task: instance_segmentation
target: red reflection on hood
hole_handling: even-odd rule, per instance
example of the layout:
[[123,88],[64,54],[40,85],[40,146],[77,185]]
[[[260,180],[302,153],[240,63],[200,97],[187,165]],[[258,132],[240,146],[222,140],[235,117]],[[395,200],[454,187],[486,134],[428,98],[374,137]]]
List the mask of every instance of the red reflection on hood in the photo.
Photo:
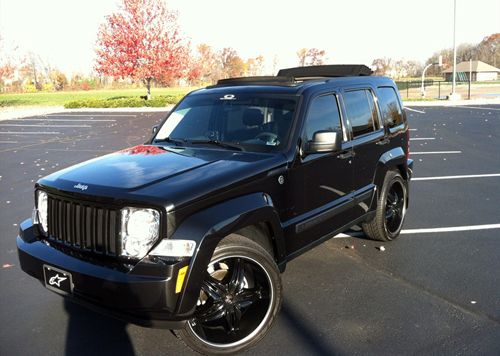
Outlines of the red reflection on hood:
[[140,145],[135,147],[120,151],[121,154],[134,155],[156,155],[165,153],[169,153],[170,152],[166,150],[157,146],[150,146]]

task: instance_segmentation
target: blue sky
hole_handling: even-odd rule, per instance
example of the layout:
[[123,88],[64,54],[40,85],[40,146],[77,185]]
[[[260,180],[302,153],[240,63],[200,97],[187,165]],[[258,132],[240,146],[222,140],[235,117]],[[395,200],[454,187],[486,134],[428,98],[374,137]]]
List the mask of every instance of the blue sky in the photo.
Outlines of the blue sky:
[[[274,56],[278,55],[280,68],[297,66],[296,52],[301,48],[316,48],[326,50],[329,63],[360,63],[370,65],[375,58],[386,57],[424,62],[437,50],[453,47],[453,0],[421,0],[417,1],[395,0],[309,0],[305,1],[285,0],[222,1],[218,0],[169,0],[167,6],[180,12],[180,25],[194,46],[204,42],[217,50],[232,46],[244,60],[263,55],[270,71]],[[92,69],[94,55],[93,48],[99,23],[103,21],[104,17],[117,9],[116,0],[0,0],[0,31],[7,42],[13,41],[24,51],[32,51],[67,73],[80,71],[86,74]],[[457,45],[463,43],[478,43],[486,36],[500,32],[500,0],[457,0],[457,17],[456,37]]]

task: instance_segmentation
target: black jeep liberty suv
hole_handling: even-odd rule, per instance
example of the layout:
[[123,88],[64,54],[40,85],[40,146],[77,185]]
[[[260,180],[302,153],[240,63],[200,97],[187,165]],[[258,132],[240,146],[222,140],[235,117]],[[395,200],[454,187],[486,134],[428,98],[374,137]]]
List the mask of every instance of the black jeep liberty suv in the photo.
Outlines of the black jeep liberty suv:
[[408,205],[413,162],[409,157],[408,123],[399,93],[391,79],[371,76],[371,69],[362,65],[329,65],[282,69],[277,76],[227,79],[186,95],[154,130],[151,138],[142,145],[86,162],[42,178],[35,186],[35,208],[31,218],[23,222],[17,240],[21,268],[49,289],[88,307],[136,324],[171,328],[191,348],[206,355],[227,355],[246,350],[261,340],[270,329],[280,310],[283,295],[280,273],[284,272],[288,261],[355,225],[361,225],[367,237],[384,241],[394,240],[400,234]]

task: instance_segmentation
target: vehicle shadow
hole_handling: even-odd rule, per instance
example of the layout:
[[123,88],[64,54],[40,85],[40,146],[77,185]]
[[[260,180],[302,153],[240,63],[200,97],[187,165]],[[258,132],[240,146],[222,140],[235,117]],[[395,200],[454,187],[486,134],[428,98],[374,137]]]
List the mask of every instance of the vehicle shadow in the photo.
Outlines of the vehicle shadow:
[[127,323],[101,314],[78,305],[68,300],[64,300],[64,306],[69,318],[66,340],[65,355],[69,356],[90,355],[106,355],[135,356],[134,349],[131,341],[126,329]]
[[317,336],[321,334],[321,330],[317,329],[313,324],[309,322],[307,316],[299,314],[294,307],[285,301],[282,306],[279,317],[282,318],[294,336],[295,342],[297,342],[307,351],[308,355],[331,356],[340,355],[339,351],[334,349],[321,338]]

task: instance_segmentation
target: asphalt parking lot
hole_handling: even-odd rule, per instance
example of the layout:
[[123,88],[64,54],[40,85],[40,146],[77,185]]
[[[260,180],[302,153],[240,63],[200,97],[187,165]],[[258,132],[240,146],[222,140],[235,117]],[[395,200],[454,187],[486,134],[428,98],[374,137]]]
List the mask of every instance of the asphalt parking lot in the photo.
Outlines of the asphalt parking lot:
[[[500,355],[500,215],[497,208],[500,194],[500,104],[473,106],[461,103],[455,107],[407,107],[411,131],[411,156],[415,161],[410,193],[410,205],[403,233],[398,240],[385,245],[365,239],[363,234],[355,229],[325,243],[289,263],[283,278],[285,298],[279,318],[267,337],[249,355]],[[20,270],[16,250],[16,238],[20,223],[31,216],[33,205],[33,185],[41,177],[76,163],[142,143],[165,114],[161,112],[113,112],[56,113],[21,119],[0,121],[0,237],[0,355],[194,355],[167,330],[141,328],[121,322],[66,302]]]

